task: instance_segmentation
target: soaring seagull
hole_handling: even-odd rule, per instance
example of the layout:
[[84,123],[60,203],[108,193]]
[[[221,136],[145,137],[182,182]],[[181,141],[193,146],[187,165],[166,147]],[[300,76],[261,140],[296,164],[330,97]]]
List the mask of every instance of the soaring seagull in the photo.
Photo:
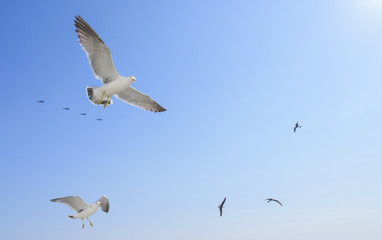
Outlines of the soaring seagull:
[[85,202],[78,196],[69,196],[67,197],[52,199],[49,201],[55,202],[62,203],[66,205],[73,210],[77,212],[77,214],[73,215],[69,215],[67,216],[73,219],[81,218],[82,222],[82,226],[84,229],[84,223],[83,218],[87,218],[90,223],[91,226],[93,226],[92,222],[90,221],[88,217],[89,217],[95,213],[98,209],[100,206],[103,211],[107,213],[109,210],[109,201],[106,196],[104,196],[99,199],[94,203],[90,205],[89,205]]
[[44,100],[38,100],[40,101],[35,101],[39,103],[44,103]]
[[86,113],[80,113],[80,115],[86,116]]
[[301,127],[298,122],[295,124],[294,131],[295,133],[296,131],[297,128],[301,128]]
[[121,100],[132,105],[136,106],[148,111],[157,112],[162,112],[167,110],[161,106],[148,96],[129,86],[136,80],[134,76],[125,77],[120,76],[116,70],[112,60],[111,53],[109,49],[98,35],[83,18],[78,15],[74,19],[77,34],[81,45],[87,56],[91,67],[96,78],[101,80],[104,85],[100,87],[88,86],[86,89],[87,95],[91,103],[98,105],[102,104],[105,107],[113,103],[112,96],[114,95]]
[[224,204],[226,200],[226,196],[222,202],[218,207],[220,211],[220,216],[222,216],[223,208]]
[[65,110],[70,110],[70,108],[66,107],[61,109]]
[[280,201],[276,200],[277,199],[268,198],[263,201],[265,201],[269,202],[268,203],[272,201],[276,202],[282,206],[283,206]]

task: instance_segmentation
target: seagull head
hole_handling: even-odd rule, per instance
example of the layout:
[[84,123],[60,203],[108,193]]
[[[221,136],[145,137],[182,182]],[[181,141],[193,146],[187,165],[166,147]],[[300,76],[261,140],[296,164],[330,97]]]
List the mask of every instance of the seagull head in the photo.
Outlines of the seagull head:
[[98,201],[95,203],[101,206],[102,204],[102,202]]
[[133,76],[129,76],[130,80],[133,82],[137,79]]

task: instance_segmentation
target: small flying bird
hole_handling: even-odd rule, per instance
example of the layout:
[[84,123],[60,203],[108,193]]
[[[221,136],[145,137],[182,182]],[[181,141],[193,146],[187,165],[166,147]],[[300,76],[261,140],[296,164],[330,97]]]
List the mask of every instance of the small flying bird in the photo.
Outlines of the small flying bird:
[[294,130],[295,133],[296,131],[297,128],[301,128],[301,127],[298,123],[298,121],[295,125]]
[[38,100],[40,101],[35,101],[39,103],[44,103],[44,100]]
[[226,196],[222,202],[218,207],[220,211],[220,216],[222,216],[223,208],[224,204],[226,200]]
[[280,201],[276,200],[277,199],[268,198],[263,201],[265,201],[269,202],[268,203],[272,201],[276,202],[282,206],[283,206]]
[[65,110],[70,110],[70,108],[66,107],[61,109]]
[[99,121],[102,121],[104,119],[100,118],[95,120]]
[[80,113],[80,115],[86,116],[86,113]]
[[100,206],[103,211],[107,213],[109,210],[109,201],[106,196],[104,196],[99,199],[94,203],[89,205],[85,202],[78,196],[69,196],[67,197],[52,199],[49,201],[55,202],[62,203],[66,205],[73,210],[77,212],[77,214],[73,215],[69,215],[67,216],[73,219],[81,218],[82,222],[82,228],[84,228],[84,223],[83,218],[87,218],[90,223],[90,226],[94,227],[92,223],[89,219],[89,217],[95,213],[98,209]]
[[167,110],[161,106],[148,96],[131,87],[131,84],[137,79],[133,76],[125,77],[119,75],[113,63],[110,50],[109,49],[98,35],[90,26],[87,22],[78,15],[74,19],[76,29],[75,30],[78,36],[80,44],[87,55],[91,67],[96,78],[101,80],[104,85],[100,87],[88,86],[86,89],[87,95],[91,103],[97,105],[102,105],[105,107],[113,103],[112,96],[114,95],[121,100],[132,105],[136,106],[148,111],[157,112],[162,112]]

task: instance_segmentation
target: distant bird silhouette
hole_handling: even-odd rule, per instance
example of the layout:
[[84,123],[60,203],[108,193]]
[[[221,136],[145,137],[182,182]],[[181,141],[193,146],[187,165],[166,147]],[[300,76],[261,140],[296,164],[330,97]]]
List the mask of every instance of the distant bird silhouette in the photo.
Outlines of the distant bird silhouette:
[[86,113],[80,113],[80,115],[86,116]]
[[100,118],[95,120],[102,121],[102,119]]
[[294,130],[295,133],[296,131],[297,128],[301,128],[301,127],[298,123],[298,121],[295,125]]
[[39,103],[44,103],[44,101],[42,100],[38,100],[40,101],[35,101]]
[[272,201],[276,202],[282,206],[284,205],[280,204],[282,203],[278,201],[278,200],[270,198],[268,198],[264,200],[268,202],[268,203]]
[[224,204],[226,200],[226,196],[222,202],[218,207],[220,211],[220,216],[222,216],[223,208]]
[[67,107],[65,108],[61,108],[64,110],[69,110],[71,109]]

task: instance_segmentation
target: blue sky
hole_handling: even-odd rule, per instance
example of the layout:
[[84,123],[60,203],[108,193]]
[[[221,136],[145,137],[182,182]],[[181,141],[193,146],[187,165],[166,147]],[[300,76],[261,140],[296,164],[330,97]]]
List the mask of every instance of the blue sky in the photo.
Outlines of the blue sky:
[[[0,19],[3,35],[0,40],[2,48],[1,68],[4,103],[1,110],[1,138],[0,185],[2,200],[1,239],[151,239],[264,239],[268,240],[331,239],[380,239],[381,207],[381,137],[382,105],[381,84],[382,1],[375,0],[272,1],[9,1],[2,4]],[[135,88],[149,95],[169,111],[155,115],[115,99],[113,106],[105,108],[91,105],[84,92],[87,85],[101,85],[94,77],[74,31],[73,21],[76,14],[84,18],[97,32],[111,50],[115,65],[120,75],[136,77]],[[100,211],[91,217],[94,227],[81,228],[81,221],[67,218],[73,212],[63,205],[52,203],[48,199],[78,194],[89,204],[105,194],[111,201],[110,213]],[[285,207],[263,202],[268,196],[279,199]],[[227,196],[223,217],[219,218],[217,206]],[[298,120],[303,127],[293,134],[293,125]],[[35,103],[41,99],[45,100],[44,104]]]

